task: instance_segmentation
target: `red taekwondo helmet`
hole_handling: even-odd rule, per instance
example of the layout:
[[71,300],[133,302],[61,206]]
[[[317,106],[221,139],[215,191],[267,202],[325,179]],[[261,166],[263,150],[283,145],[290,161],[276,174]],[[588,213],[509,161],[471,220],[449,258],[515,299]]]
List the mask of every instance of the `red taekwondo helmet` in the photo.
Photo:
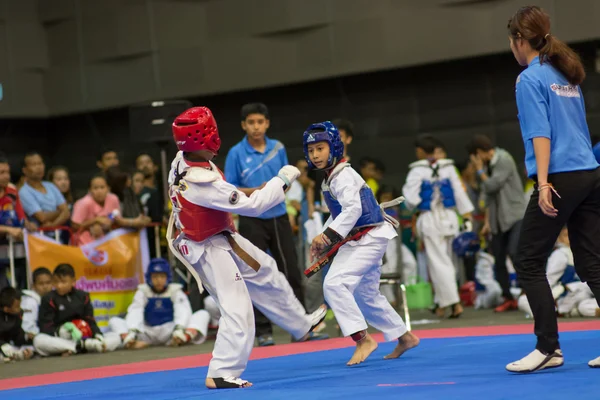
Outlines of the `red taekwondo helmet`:
[[172,125],[173,137],[178,149],[185,152],[194,152],[202,150],[207,150],[217,154],[221,144],[216,121],[210,109],[206,107],[193,107],[180,114],[174,121]]

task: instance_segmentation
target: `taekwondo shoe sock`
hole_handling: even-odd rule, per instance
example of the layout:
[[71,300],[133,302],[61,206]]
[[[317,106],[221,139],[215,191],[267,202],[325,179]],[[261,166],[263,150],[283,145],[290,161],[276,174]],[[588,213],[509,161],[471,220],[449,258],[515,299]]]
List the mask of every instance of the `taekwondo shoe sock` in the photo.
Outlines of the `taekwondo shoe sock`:
[[564,364],[564,359],[562,351],[559,349],[555,350],[552,354],[545,354],[536,349],[525,357],[517,361],[511,363],[506,366],[506,369],[511,372],[524,373],[534,372],[542,369],[559,367]]
[[588,362],[589,367],[594,368],[600,368],[600,357],[597,358],[592,360]]

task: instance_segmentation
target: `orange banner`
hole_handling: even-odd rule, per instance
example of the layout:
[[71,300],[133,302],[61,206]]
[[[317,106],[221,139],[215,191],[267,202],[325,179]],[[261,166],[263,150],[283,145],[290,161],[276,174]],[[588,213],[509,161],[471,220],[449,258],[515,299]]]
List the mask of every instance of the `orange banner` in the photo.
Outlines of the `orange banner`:
[[46,267],[52,271],[56,266],[62,263],[68,263],[74,267],[76,275],[76,288],[90,293],[96,319],[100,328],[106,328],[110,317],[124,314],[132,300],[138,284],[144,282],[143,276],[148,257],[148,246],[145,231],[133,232],[122,229],[118,229],[101,239],[81,247],[60,244],[40,234],[28,234],[25,241],[30,272],[40,267]]

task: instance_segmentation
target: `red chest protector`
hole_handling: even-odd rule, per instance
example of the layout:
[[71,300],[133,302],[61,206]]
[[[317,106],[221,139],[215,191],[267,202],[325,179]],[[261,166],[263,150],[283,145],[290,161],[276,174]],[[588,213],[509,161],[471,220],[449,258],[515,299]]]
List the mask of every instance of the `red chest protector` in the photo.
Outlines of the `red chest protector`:
[[[225,231],[232,232],[236,232],[231,213],[208,208],[197,205],[185,199],[180,193],[172,192],[172,200],[176,206],[180,209],[178,216],[180,222],[182,226],[182,231],[189,239],[197,242],[201,242],[215,235]],[[218,171],[224,179],[223,173],[219,170]]]

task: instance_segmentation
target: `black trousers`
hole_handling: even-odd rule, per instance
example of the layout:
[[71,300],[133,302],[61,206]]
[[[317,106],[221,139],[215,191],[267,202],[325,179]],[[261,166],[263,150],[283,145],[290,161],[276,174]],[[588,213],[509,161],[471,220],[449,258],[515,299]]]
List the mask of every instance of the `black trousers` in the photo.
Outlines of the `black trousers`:
[[491,245],[493,255],[495,259],[495,265],[494,270],[495,274],[495,278],[502,288],[502,294],[505,300],[513,300],[513,297],[510,291],[510,279],[506,263],[506,259],[507,255],[511,257],[511,261],[515,261],[517,252],[517,248],[521,229],[522,221],[517,221],[507,232],[500,232],[492,236]]
[[[266,252],[268,250],[275,260],[280,271],[285,275],[297,298],[304,304],[304,296],[302,287],[301,272],[297,264],[297,258],[291,226],[287,214],[283,216],[271,219],[263,219],[239,216],[239,233],[260,249]],[[256,337],[268,334],[272,334],[272,323],[258,309],[254,308],[255,316]]]
[[538,205],[539,193],[536,188],[529,203],[523,220],[515,265],[520,282],[526,294],[533,313],[535,322],[534,331],[537,337],[537,349],[548,354],[559,348],[557,318],[553,296],[546,277],[546,263],[561,230],[566,224],[569,231],[569,239],[574,258],[575,269],[582,281],[586,282],[595,295],[597,302],[600,297],[600,168],[595,170],[550,174],[547,180],[553,184],[561,198],[553,194],[553,205],[558,211],[557,217],[551,218],[544,215]]

